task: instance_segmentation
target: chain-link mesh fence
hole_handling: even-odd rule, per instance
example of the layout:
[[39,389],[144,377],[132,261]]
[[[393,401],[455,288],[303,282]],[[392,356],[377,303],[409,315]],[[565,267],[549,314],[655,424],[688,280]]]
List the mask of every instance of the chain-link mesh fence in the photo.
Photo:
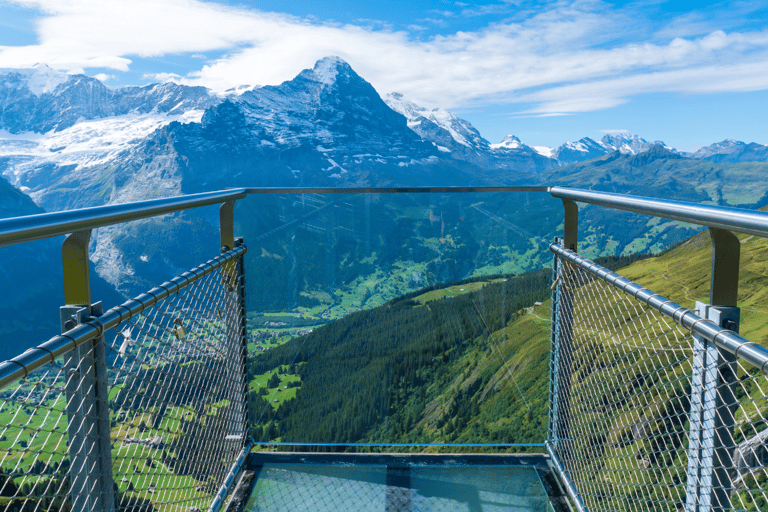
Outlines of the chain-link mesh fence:
[[[46,364],[25,366],[26,377],[2,390],[0,446],[0,510],[116,510],[147,511],[208,509],[247,441],[247,424],[242,263],[243,245],[155,289],[86,322],[102,326],[95,337],[77,342],[77,347],[62,354],[42,349],[50,355]],[[22,366],[31,358],[22,356],[3,366]]]
[[768,510],[768,428],[768,380],[763,369],[734,356],[691,330],[706,320],[668,300],[562,248],[553,249],[557,254],[554,305],[551,410],[549,443],[583,504],[589,511]]

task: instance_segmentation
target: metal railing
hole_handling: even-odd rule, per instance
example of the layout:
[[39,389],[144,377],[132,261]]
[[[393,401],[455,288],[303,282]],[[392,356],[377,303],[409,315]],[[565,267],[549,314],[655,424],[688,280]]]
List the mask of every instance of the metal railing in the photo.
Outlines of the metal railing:
[[[250,448],[246,374],[247,340],[245,312],[244,243],[234,238],[233,219],[234,200],[246,196],[242,189],[0,220],[0,246],[70,233],[63,243],[64,289],[67,306],[61,308],[62,334],[0,365],[1,422],[0,441],[5,449],[0,458],[0,510],[130,511],[219,509]],[[91,303],[87,246],[93,228],[221,203],[221,255],[106,312],[101,303]]]
[[[768,237],[768,213],[552,187],[550,194],[563,199],[566,213],[564,238],[549,247],[555,255],[554,269],[550,404],[550,423],[546,449],[577,510],[684,510],[689,511],[768,510],[768,401],[767,349],[738,335],[740,313],[736,303],[739,271],[740,242],[730,230]],[[708,226],[713,244],[710,303],[697,302],[692,311],[577,254],[578,212],[574,200]]]

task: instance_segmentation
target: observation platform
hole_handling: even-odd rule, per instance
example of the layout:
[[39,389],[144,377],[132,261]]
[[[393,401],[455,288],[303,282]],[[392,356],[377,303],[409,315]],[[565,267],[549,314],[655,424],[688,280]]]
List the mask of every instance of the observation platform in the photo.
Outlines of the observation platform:
[[[764,256],[768,247],[768,212],[556,187],[450,188],[400,189],[239,189],[0,220],[0,248],[68,234],[61,247],[64,303],[51,331],[61,333],[0,364],[0,413],[6,420],[0,431],[0,512],[27,510],[100,512],[291,511],[551,511],[683,510],[687,512],[768,511],[768,351],[764,335]],[[184,225],[209,224],[218,215],[219,232],[200,253],[177,255],[188,270],[120,304],[91,295],[89,255],[93,230],[169,214],[187,215]],[[665,237],[710,230],[675,250],[668,284],[650,279],[646,268],[609,268],[584,256],[599,249],[579,240],[579,202],[610,209],[611,227],[639,214],[667,220]],[[380,450],[417,451],[433,446],[448,451],[500,449],[491,454],[368,453]],[[708,303],[676,278],[689,275],[710,283]],[[515,257],[536,254],[535,263],[553,267],[518,276]],[[541,448],[538,454],[497,453],[513,447]],[[166,226],[159,221],[136,232],[154,236]],[[0,261],[30,262],[24,251]],[[551,198],[562,200],[562,211],[547,205]],[[510,200],[510,193],[524,193],[525,201]]]

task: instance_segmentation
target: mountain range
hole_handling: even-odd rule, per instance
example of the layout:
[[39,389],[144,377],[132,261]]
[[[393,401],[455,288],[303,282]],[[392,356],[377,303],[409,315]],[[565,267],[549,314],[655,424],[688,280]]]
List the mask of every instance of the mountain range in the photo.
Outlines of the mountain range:
[[[241,170],[245,162],[257,157],[262,171],[258,179],[266,184],[297,185],[308,183],[335,186],[403,184],[423,176],[425,183],[495,182],[499,184],[520,180],[523,173],[539,173],[613,152],[634,155],[659,144],[676,153],[661,141],[650,142],[638,136],[624,133],[606,134],[599,142],[588,137],[553,148],[527,145],[511,134],[499,143],[490,143],[468,122],[443,109],[426,109],[393,92],[382,98],[340,58],[329,57],[280,86],[242,87],[219,96],[204,88],[169,83],[111,89],[89,76],[63,74],[43,65],[28,69],[0,69],[0,173],[47,209],[90,205],[87,198],[61,201],[45,199],[57,182],[72,185],[72,169],[80,176],[98,168],[121,166],[138,158],[144,160],[147,149],[157,158],[158,131],[169,133],[183,150],[172,149],[164,156],[182,160],[182,168],[193,173],[207,173],[212,165]],[[768,145],[726,140],[681,156],[721,162],[768,161]],[[87,193],[93,205],[115,200],[112,191],[128,200],[131,190],[111,190],[108,200],[100,186],[100,194]],[[421,167],[420,173],[402,171],[415,165]],[[200,149],[192,155],[182,154],[187,148]],[[228,145],[224,155],[215,150]],[[212,151],[213,160],[201,156]]]
[[[278,86],[244,87],[219,95],[205,89],[169,83],[112,90],[90,76],[61,74],[47,67],[0,70],[0,174],[14,187],[30,197],[43,212],[112,204],[241,186],[298,186],[314,187],[560,184],[688,200],[754,206],[765,197],[767,164],[748,161],[768,159],[766,146],[727,141],[704,148],[691,155],[627,134],[608,134],[599,141],[586,138],[554,148],[528,146],[512,135],[493,145],[469,123],[442,109],[424,109],[397,93],[382,97],[342,59],[330,56]],[[214,207],[95,230],[90,254],[99,275],[125,295],[136,293],[209,258],[218,251],[218,215]],[[525,195],[525,202],[500,200],[492,215],[514,220],[519,246],[520,269],[533,268],[544,263],[529,250],[527,239],[550,239],[562,215],[557,201]],[[582,245],[586,251],[620,253],[640,246],[656,251],[680,239],[687,232],[661,222],[648,238],[644,221],[619,234],[608,234],[610,226],[597,210],[587,210],[591,231]],[[238,216],[255,229],[271,229],[285,217],[286,203],[258,204],[242,200]],[[474,197],[472,203],[458,206],[457,218],[466,218],[465,206],[480,218],[492,219]],[[189,239],[189,251],[168,252],[167,239]],[[454,278],[475,270],[468,267],[451,274]],[[4,216],[24,215],[26,210],[4,212]],[[430,226],[435,217],[428,205]]]

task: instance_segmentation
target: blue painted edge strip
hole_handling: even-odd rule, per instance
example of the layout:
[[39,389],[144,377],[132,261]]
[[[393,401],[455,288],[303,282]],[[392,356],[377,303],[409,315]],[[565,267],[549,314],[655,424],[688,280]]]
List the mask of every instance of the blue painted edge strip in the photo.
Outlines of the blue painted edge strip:
[[472,443],[462,444],[441,444],[419,443],[319,443],[297,442],[255,442],[254,445],[271,446],[346,446],[377,447],[545,447],[545,443],[519,444],[506,444],[502,443],[494,444]]

